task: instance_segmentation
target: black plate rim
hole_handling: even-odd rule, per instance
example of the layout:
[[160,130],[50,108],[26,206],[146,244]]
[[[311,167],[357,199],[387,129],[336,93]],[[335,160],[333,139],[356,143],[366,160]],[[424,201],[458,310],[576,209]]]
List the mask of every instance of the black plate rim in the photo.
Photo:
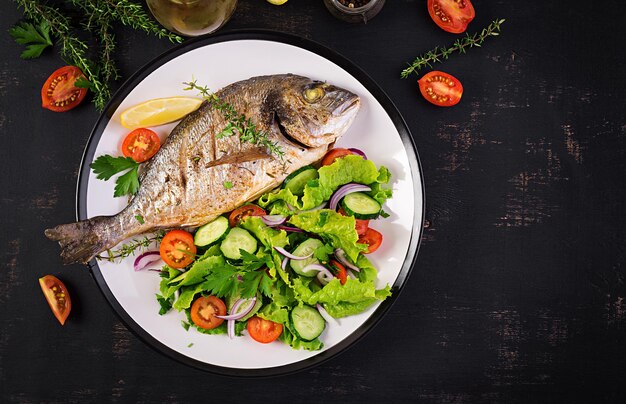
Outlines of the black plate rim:
[[355,331],[335,346],[310,358],[289,364],[275,367],[247,369],[218,366],[187,357],[162,343],[148,333],[134,321],[117,300],[104,280],[96,259],[88,263],[92,276],[109,304],[118,317],[132,333],[154,350],[180,363],[218,375],[236,377],[270,377],[295,373],[318,365],[345,351],[366,335],[385,315],[398,297],[416,262],[423,232],[423,224],[425,216],[425,194],[423,174],[418,152],[408,126],[393,102],[369,75],[348,59],[333,50],[309,39],[286,33],[259,29],[244,29],[230,31],[210,36],[191,39],[165,52],[146,64],[121,85],[119,90],[114,94],[96,123],[90,135],[81,160],[76,195],[76,213],[77,221],[87,219],[86,202],[89,174],[89,164],[93,159],[97,146],[106,126],[119,105],[132,90],[145,78],[163,64],[193,49],[217,43],[240,40],[263,40],[293,45],[312,52],[331,61],[347,71],[371,92],[390,117],[399,133],[408,156],[414,187],[421,185],[422,195],[422,215],[418,217],[416,203],[410,243],[400,272],[392,287],[392,296],[383,301],[372,315]]

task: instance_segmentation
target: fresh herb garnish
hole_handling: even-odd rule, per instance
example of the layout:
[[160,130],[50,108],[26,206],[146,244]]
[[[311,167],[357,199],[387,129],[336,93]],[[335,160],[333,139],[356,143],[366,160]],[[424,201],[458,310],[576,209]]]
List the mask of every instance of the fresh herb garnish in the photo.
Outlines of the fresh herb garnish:
[[161,294],[156,294],[156,297],[158,302],[160,306],[159,314],[162,315],[166,314],[172,307],[173,303],[171,299],[167,299],[160,295]]
[[427,66],[432,68],[432,64],[441,62],[448,59],[450,55],[456,52],[462,54],[466,53],[467,48],[480,47],[487,37],[499,35],[501,24],[506,21],[503,19],[495,19],[489,26],[485,28],[479,33],[477,32],[471,35],[468,32],[465,37],[458,39],[450,46],[446,48],[441,48],[437,47],[430,51],[417,57],[408,67],[402,71],[401,76],[403,78],[409,77],[411,73],[416,73],[423,68]]
[[[160,230],[150,237],[146,236],[140,239],[134,239],[130,242],[122,244],[117,250],[106,250],[106,256],[98,255],[95,257],[98,259],[113,262],[117,259],[123,259],[129,256],[134,255],[137,249],[143,250],[154,243],[159,243],[165,235],[165,231]],[[161,276],[167,276],[167,273],[161,273]]]
[[46,47],[54,45],[50,37],[50,27],[47,21],[42,21],[36,26],[30,23],[22,22],[10,28],[9,32],[18,44],[26,45],[26,49],[19,56],[24,59],[38,58]]
[[96,175],[97,179],[108,180],[115,174],[125,171],[128,171],[116,179],[116,184],[114,192],[114,197],[120,197],[126,195],[134,195],[137,191],[139,187],[138,170],[139,164],[129,157],[115,157],[108,155],[102,155],[92,162],[90,166]]
[[233,187],[233,183],[229,181],[225,181],[223,182],[223,186],[225,189],[229,189]]
[[188,331],[190,327],[190,323],[186,321],[182,320],[181,319],[181,324],[183,328],[187,331]]
[[141,224],[145,224],[145,222],[143,216],[139,215],[135,215],[135,219]]
[[192,343],[190,343],[186,346],[189,348],[190,348],[194,345],[193,341]]
[[184,90],[197,90],[202,97],[210,103],[213,108],[221,112],[228,122],[224,129],[215,137],[219,139],[230,136],[237,133],[241,142],[246,143],[250,143],[264,148],[284,161],[285,153],[279,144],[270,140],[267,133],[257,128],[250,118],[246,118],[246,116],[237,112],[233,105],[221,99],[214,93],[209,90],[207,86],[201,86],[196,83],[196,79],[191,81],[182,83],[187,86]]

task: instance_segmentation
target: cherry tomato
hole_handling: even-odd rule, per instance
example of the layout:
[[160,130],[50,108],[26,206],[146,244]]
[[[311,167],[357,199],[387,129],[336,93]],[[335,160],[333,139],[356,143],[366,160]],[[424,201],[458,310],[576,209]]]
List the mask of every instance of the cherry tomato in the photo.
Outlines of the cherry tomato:
[[467,25],[475,18],[475,10],[470,0],[428,0],[427,5],[430,16],[437,25],[444,30],[451,33],[462,33],[467,29]]
[[463,88],[461,82],[452,75],[439,71],[433,71],[423,76],[418,82],[421,93],[425,99],[435,105],[446,107],[456,105],[461,99],[463,92]]
[[205,296],[197,298],[192,305],[191,310],[191,319],[194,324],[203,329],[213,329],[222,324],[224,320],[215,316],[225,316],[227,311],[225,303],[218,297],[212,295],[210,296]]
[[368,249],[363,253],[367,254],[372,253],[378,249],[382,243],[383,237],[381,233],[371,228],[368,228],[364,235],[360,236],[357,242],[363,244],[368,244]]
[[[369,220],[355,219],[355,231],[356,229],[358,235],[360,236],[364,234],[367,230],[369,226]],[[341,215],[348,216],[344,209],[341,206],[338,210],[338,211]]]
[[129,157],[139,163],[146,161],[152,157],[160,149],[160,140],[158,136],[154,131],[144,128],[139,128],[130,132],[125,138],[122,145],[122,152],[124,156]]
[[321,165],[324,166],[332,164],[337,158],[340,158],[348,155],[352,155],[356,154],[348,149],[342,148],[334,148],[327,152],[323,159],[322,160]]
[[263,209],[256,205],[252,204],[246,204],[232,211],[229,217],[229,223],[231,227],[238,226],[239,222],[250,216],[263,216],[267,214]]
[[272,321],[263,319],[257,316],[255,316],[248,320],[247,327],[248,332],[251,337],[258,342],[263,343],[268,343],[272,342],[278,338],[281,334],[283,330],[283,325]]
[[64,112],[72,109],[81,103],[87,92],[87,88],[79,88],[74,85],[77,79],[81,77],[85,77],[81,70],[74,66],[64,66],[53,72],[48,78],[41,89],[42,107],[55,112]]
[[160,255],[167,265],[173,268],[184,268],[195,260],[196,248],[193,237],[190,233],[182,230],[171,230],[162,240],[160,246]]
[[52,275],[47,275],[39,279],[40,286],[53,313],[62,326],[65,322],[71,310],[71,300],[66,287],[59,279]]
[[341,285],[345,285],[347,281],[347,272],[345,268],[342,264],[335,260],[330,260],[329,265],[336,270],[336,274],[335,275],[340,281]]

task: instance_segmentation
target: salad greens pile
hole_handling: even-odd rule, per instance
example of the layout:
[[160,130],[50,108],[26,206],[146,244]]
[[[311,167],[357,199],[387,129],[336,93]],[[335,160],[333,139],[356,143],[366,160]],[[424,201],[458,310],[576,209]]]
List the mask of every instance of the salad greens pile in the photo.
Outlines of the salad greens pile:
[[[244,317],[235,322],[235,335],[241,336],[248,319],[254,315],[281,324],[283,328],[280,340],[296,349],[320,350],[324,343],[317,337],[311,340],[304,339],[296,328],[291,314],[296,307],[310,306],[314,309],[320,305],[331,317],[338,318],[361,313],[377,301],[381,301],[391,295],[390,285],[376,290],[377,271],[363,253],[367,250],[367,245],[359,243],[355,218],[330,209],[320,208],[344,184],[357,183],[369,186],[371,191],[365,193],[382,205],[391,195],[391,189],[385,186],[390,180],[390,172],[384,167],[377,168],[375,164],[357,155],[348,155],[318,169],[318,178],[307,182],[299,196],[284,186],[262,196],[255,202],[270,215],[282,215],[287,217],[285,227],[269,227],[260,216],[249,216],[237,224],[237,228],[245,230],[256,240],[258,246],[254,252],[239,249],[240,259],[229,258],[224,254],[223,237],[207,246],[200,247],[197,259],[184,270],[171,268],[166,265],[161,272],[160,290],[156,297],[161,306],[160,315],[173,310],[186,312],[188,321],[183,321],[183,328],[194,328],[202,333],[213,334],[227,333],[227,322],[209,330],[198,327],[191,320],[190,309],[194,300],[201,296],[213,295],[225,300],[229,315],[235,300],[256,298],[255,307]],[[338,249],[344,250],[346,259],[360,269],[342,282],[336,277],[327,282],[321,282],[315,277],[308,277],[297,273],[285,263],[286,257],[275,248],[283,248],[292,254],[297,246],[311,238],[317,239],[320,246],[313,251],[312,259],[332,270],[329,263]],[[289,232],[282,228],[297,228],[303,232]]]

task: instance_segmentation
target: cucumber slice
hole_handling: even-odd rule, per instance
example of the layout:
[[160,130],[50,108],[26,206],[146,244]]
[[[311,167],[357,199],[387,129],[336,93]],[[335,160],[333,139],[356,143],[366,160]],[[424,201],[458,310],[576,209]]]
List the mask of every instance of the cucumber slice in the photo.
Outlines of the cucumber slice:
[[226,258],[234,260],[238,260],[241,259],[240,249],[252,254],[257,251],[257,241],[247,230],[236,227],[231,229],[220,245],[220,249]]
[[309,165],[301,168],[297,170],[291,174],[285,179],[283,187],[291,191],[293,195],[301,196],[304,192],[304,188],[307,183],[311,180],[319,178],[318,170]]
[[358,219],[362,219],[366,220],[371,219],[375,219],[379,216],[381,209],[381,205],[374,199],[368,195],[360,192],[355,192],[345,196],[342,201],[342,206],[348,215],[353,216]]
[[315,339],[324,331],[326,324],[324,319],[317,310],[309,306],[304,305],[302,306],[297,306],[292,309],[290,316],[291,323],[295,332],[299,338],[305,341],[310,341]]
[[[290,265],[293,270],[298,274],[307,277],[313,277],[319,272],[313,271],[304,271],[303,269],[307,266],[311,264],[317,264],[320,262],[314,256],[310,256],[312,257],[302,260],[290,260]],[[298,245],[292,254],[298,256],[304,256],[308,255],[313,252],[319,247],[323,246],[323,242],[317,239],[309,238]]]
[[194,238],[194,245],[201,247],[206,246],[215,242],[222,238],[229,230],[229,223],[227,217],[221,216],[214,220],[200,227],[196,232]]

